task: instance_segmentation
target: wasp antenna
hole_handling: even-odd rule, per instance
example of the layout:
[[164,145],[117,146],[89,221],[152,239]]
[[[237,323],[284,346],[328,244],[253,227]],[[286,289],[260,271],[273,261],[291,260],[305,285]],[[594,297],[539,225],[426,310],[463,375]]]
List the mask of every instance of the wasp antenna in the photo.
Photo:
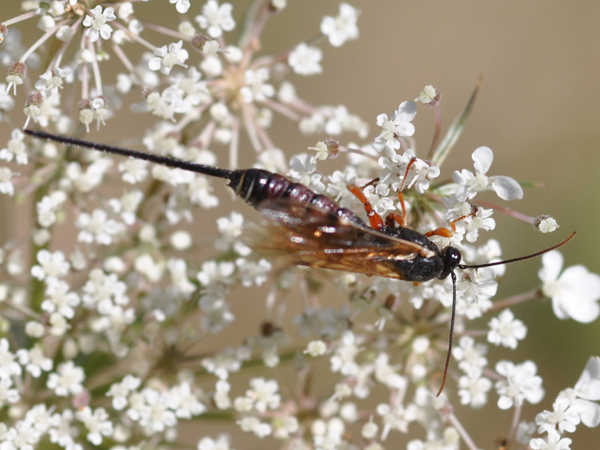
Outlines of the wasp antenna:
[[149,153],[140,152],[132,150],[104,144],[81,140],[74,138],[52,134],[42,131],[25,129],[24,133],[39,139],[44,139],[61,143],[73,147],[80,147],[147,161],[164,165],[166,166],[231,180],[233,175],[233,171],[194,163],[174,158],[166,157]]
[[512,259],[506,260],[490,263],[478,265],[461,265],[457,266],[461,269],[481,268],[494,266],[516,262],[525,260],[537,257],[557,248],[561,247],[569,242],[575,236],[576,232],[573,232],[567,239],[560,243],[551,247],[536,253]]
[[456,306],[456,286],[457,278],[453,270],[450,274],[451,276],[453,288],[453,297],[451,314],[450,331],[448,350],[444,371],[443,377],[442,384],[436,396],[439,397],[445,387],[451,356],[453,344],[453,337],[455,320]]

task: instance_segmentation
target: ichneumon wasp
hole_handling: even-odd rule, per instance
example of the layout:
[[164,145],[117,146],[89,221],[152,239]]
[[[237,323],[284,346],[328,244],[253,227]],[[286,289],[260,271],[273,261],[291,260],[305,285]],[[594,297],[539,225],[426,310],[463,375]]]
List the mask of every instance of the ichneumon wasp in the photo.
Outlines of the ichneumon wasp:
[[[239,197],[262,213],[267,223],[264,227],[253,229],[248,241],[255,250],[273,258],[284,256],[288,264],[353,272],[419,283],[437,278],[444,279],[451,275],[453,290],[449,343],[441,387],[437,395],[441,394],[445,385],[452,351],[456,305],[456,280],[455,269],[474,269],[510,263],[536,257],[564,245],[574,237],[574,232],[564,241],[542,251],[525,256],[486,264],[472,265],[461,264],[462,255],[459,249],[449,246],[440,249],[428,238],[434,235],[449,237],[455,230],[455,223],[475,214],[476,210],[449,223],[452,229],[440,228],[423,234],[406,227],[405,214],[389,213],[384,220],[374,211],[361,189],[354,185],[347,186],[363,205],[369,219],[369,226],[355,213],[338,205],[328,197],[314,192],[304,185],[292,182],[281,175],[260,169],[228,170],[177,159],[31,130],[24,130],[24,133],[40,139],[52,140],[72,147],[81,147],[151,162],[228,180],[228,184]],[[403,206],[402,188],[399,197]]]

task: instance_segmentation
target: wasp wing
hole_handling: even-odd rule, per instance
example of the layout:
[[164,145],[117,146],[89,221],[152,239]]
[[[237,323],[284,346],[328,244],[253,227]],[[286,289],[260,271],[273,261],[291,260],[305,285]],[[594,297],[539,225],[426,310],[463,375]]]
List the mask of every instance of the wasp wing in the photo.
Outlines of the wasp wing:
[[250,226],[244,235],[244,241],[256,251],[272,259],[278,259],[288,265],[302,265],[361,273],[371,276],[379,276],[395,278],[404,278],[393,265],[394,261],[411,260],[419,255],[428,256],[431,251],[419,244],[382,233],[368,227],[337,216],[333,213],[323,209],[282,199],[270,199],[259,204],[257,208],[263,215],[263,224]]

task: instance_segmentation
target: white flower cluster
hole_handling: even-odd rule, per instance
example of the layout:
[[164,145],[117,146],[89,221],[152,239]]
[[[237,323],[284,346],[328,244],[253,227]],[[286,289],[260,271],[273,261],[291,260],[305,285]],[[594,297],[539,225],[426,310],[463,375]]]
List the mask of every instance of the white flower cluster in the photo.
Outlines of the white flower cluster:
[[[481,146],[472,153],[473,169],[456,170],[440,182],[442,167],[461,129],[455,127],[426,155],[419,152],[414,137],[417,100],[440,111],[440,90],[427,85],[416,101],[403,101],[394,112],[375,117],[378,130],[369,142],[369,124],[342,105],[313,105],[299,97],[290,79],[297,75],[308,77],[323,73],[321,42],[337,47],[358,38],[358,9],[342,2],[337,13],[313,24],[317,36],[272,55],[258,54],[265,22],[286,9],[286,0],[254,0],[240,22],[229,2],[169,0],[171,11],[181,14],[177,29],[168,29],[162,17],[151,17],[155,2],[83,2],[73,1],[23,2],[23,14],[0,23],[1,60],[14,61],[0,89],[0,120],[12,130],[0,150],[0,193],[13,196],[19,208],[30,208],[28,223],[0,247],[0,450],[34,450],[49,442],[69,450],[110,444],[115,450],[189,445],[178,435],[180,422],[194,419],[198,450],[230,450],[230,435],[205,436],[203,424],[216,418],[257,437],[278,439],[288,448],[382,450],[390,434],[405,434],[407,450],[477,448],[447,393],[435,398],[446,355],[448,320],[456,289],[457,346],[453,350],[446,391],[456,390],[460,404],[479,409],[489,404],[514,412],[515,428],[525,403],[538,404],[545,394],[535,361],[487,360],[489,343],[506,352],[524,344],[528,329],[509,307],[533,298],[549,298],[556,317],[588,323],[600,316],[600,277],[579,264],[566,268],[558,250],[543,255],[537,290],[498,301],[494,298],[505,267],[457,268],[455,287],[450,278],[413,284],[360,268],[365,251],[387,260],[400,256],[372,246],[355,250],[307,248],[303,256],[314,255],[314,268],[293,267],[260,255],[249,236],[257,231],[238,210],[221,217],[209,215],[225,197],[206,175],[141,161],[29,141],[10,116],[17,90],[33,88],[24,107],[25,120],[65,135],[109,124],[132,93],[144,99],[128,109],[154,120],[140,140],[146,152],[215,167],[239,167],[241,142],[250,142],[254,167],[281,174],[353,211],[378,230],[370,234],[397,244],[391,228],[405,227],[422,233],[441,249],[450,245],[461,251],[464,265],[483,265],[499,261],[502,252],[496,240],[481,244],[480,235],[495,228],[494,210],[527,221],[542,233],[557,230],[558,223],[546,214],[533,218],[481,198],[492,190],[502,201],[522,198],[521,184],[507,176],[489,175],[494,156],[491,149]],[[569,449],[571,434],[582,424],[592,428],[600,424],[600,358],[592,357],[574,388],[561,391],[551,408],[509,433],[520,443],[536,450]],[[269,134],[276,113],[294,122],[301,134],[323,136],[323,140],[288,159]],[[331,216],[332,226],[315,233],[348,248],[354,243],[339,231],[365,232],[365,228]],[[29,21],[44,33],[28,50],[22,46],[16,24]],[[324,306],[323,286],[332,280],[345,301],[337,308]],[[335,275],[315,268],[341,254]],[[240,318],[233,296],[242,297],[253,313]],[[337,159],[338,170],[322,173],[323,161]],[[108,58],[121,64],[120,73],[109,72]],[[350,135],[361,143],[339,143]],[[230,45],[230,31],[241,39]],[[241,333],[248,324],[258,331]],[[271,200],[289,206],[285,197]],[[303,303],[291,306],[294,295]],[[284,366],[294,364],[293,376]]]

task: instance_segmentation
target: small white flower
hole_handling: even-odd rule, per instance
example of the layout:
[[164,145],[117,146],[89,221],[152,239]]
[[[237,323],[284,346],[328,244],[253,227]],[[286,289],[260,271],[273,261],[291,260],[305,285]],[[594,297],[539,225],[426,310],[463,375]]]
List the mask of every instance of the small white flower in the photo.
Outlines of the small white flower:
[[19,401],[20,397],[19,393],[17,389],[11,389],[13,382],[9,377],[4,379],[0,379],[0,407],[3,407],[9,403],[15,403]]
[[439,95],[440,95],[438,90],[433,86],[431,85],[427,85],[419,95],[419,97],[415,99],[415,102],[419,101],[425,104],[427,104],[431,105],[434,99]]
[[25,135],[18,129],[14,129],[11,133],[11,139],[7,142],[7,147],[0,150],[0,160],[11,161],[16,157],[16,162],[19,164],[28,164],[28,156],[27,149],[23,141]]
[[375,212],[380,215],[384,215],[391,210],[395,210],[394,200],[390,197],[389,198],[390,188],[384,184],[380,183],[376,186],[370,185],[363,189],[363,192]]
[[267,279],[272,266],[270,262],[263,258],[262,258],[257,262],[253,261],[249,261],[243,258],[236,259],[236,264],[241,280],[243,286],[248,287],[254,285],[259,286],[263,284]]
[[498,407],[503,410],[508,409],[513,405],[518,406],[522,405],[525,400],[532,404],[539,403],[544,395],[544,390],[542,387],[542,380],[540,376],[536,375],[537,367],[533,361],[525,361],[524,363],[516,365],[509,361],[502,360],[497,363],[495,368],[497,373],[506,378],[497,382],[495,386],[500,397],[498,401]]
[[554,431],[547,435],[546,439],[541,438],[537,438],[531,439],[529,445],[532,450],[570,450],[570,445],[573,441],[569,438],[562,438],[558,432]]
[[327,350],[327,345],[321,340],[315,340],[317,341],[312,341],[308,343],[306,350],[305,349],[303,353],[308,354],[313,357],[320,356],[325,354]]
[[20,420],[16,423],[15,427],[10,429],[3,437],[2,447],[8,450],[20,449],[21,450],[33,450],[38,442],[42,434],[36,429],[35,424],[32,420]]
[[523,196],[523,191],[518,182],[511,178],[506,176],[494,176],[488,177],[486,174],[490,168],[493,161],[493,153],[491,149],[487,147],[479,147],[472,153],[476,175],[466,169],[453,172],[453,180],[458,186],[455,195],[459,201],[465,201],[474,198],[478,192],[491,187],[501,199],[508,200],[521,199]]
[[208,177],[203,175],[196,175],[188,185],[188,192],[189,198],[192,203],[200,205],[202,208],[209,209],[218,206],[219,202],[218,197],[212,195],[213,188]]
[[549,216],[545,215],[541,215],[536,218],[533,223],[534,227],[538,230],[543,233],[549,233],[553,232],[560,227],[555,219]]
[[[374,376],[377,381],[387,386],[391,389],[403,389],[407,384],[406,379],[398,373],[398,366],[393,366],[389,364],[389,354],[382,352],[377,357],[374,363]],[[420,346],[424,344],[424,340],[418,338],[421,342]]]
[[226,252],[232,249],[242,256],[247,256],[251,253],[251,249],[241,242],[239,239],[242,236],[244,220],[243,216],[239,213],[233,211],[229,217],[222,217],[217,220],[217,225],[220,235],[215,242],[215,248],[222,252]]
[[478,208],[476,214],[468,219],[466,222],[465,228],[466,234],[465,234],[467,241],[471,242],[475,242],[478,238],[480,229],[487,231],[495,229],[495,220],[491,217],[494,211],[491,209]]
[[195,17],[196,21],[202,29],[206,29],[209,36],[213,38],[217,38],[222,35],[223,31],[229,31],[233,30],[235,26],[235,22],[232,16],[232,5],[229,3],[225,3],[219,6],[218,2],[215,0],[208,0],[202,9],[202,14]]
[[119,164],[119,170],[123,173],[122,178],[124,182],[131,184],[136,184],[136,183],[144,180],[147,176],[148,172],[147,167],[149,162],[135,159],[127,159],[127,160]]
[[179,291],[183,295],[187,297],[196,290],[196,286],[190,282],[187,276],[187,264],[184,259],[170,258],[167,263],[167,269],[170,271],[171,285]]
[[21,367],[15,360],[16,358],[14,354],[10,352],[9,347],[9,341],[5,338],[0,338],[0,379],[9,379],[12,375],[21,375]]
[[92,412],[92,410],[89,406],[85,406],[80,410],[75,413],[75,417],[84,424],[88,431],[87,438],[88,441],[97,446],[103,443],[103,436],[110,437],[113,433],[113,425],[109,418],[109,416],[105,409],[101,407]]
[[270,77],[269,70],[263,67],[256,70],[246,70],[245,75],[245,81],[246,85],[241,88],[240,92],[242,95],[245,102],[249,103],[257,101],[263,101],[275,94],[275,88],[270,84],[266,83]]
[[165,46],[159,47],[154,50],[156,57],[151,59],[148,63],[149,68],[154,71],[160,70],[164,75],[169,75],[174,65],[179,65],[184,67],[188,67],[183,63],[189,58],[189,54],[186,49],[182,49],[183,41],[181,40],[178,42],[169,44],[169,46]]
[[155,262],[151,255],[144,253],[136,258],[134,265],[134,269],[138,272],[146,277],[149,281],[153,283],[157,283],[162,278],[165,266],[164,260],[160,259]]
[[469,405],[477,409],[483,407],[487,402],[487,393],[492,387],[492,382],[487,378],[473,373],[471,376],[462,376],[459,380],[459,389],[458,393],[460,397],[461,404],[465,405]]
[[113,7],[108,7],[103,11],[102,7],[99,5],[89,11],[93,14],[93,16],[87,15],[83,22],[83,26],[90,27],[86,30],[85,35],[88,36],[91,42],[97,41],[100,36],[106,40],[110,39],[112,31],[112,27],[106,23],[116,19]]
[[215,440],[209,437],[205,437],[201,439],[198,443],[197,448],[199,450],[230,450],[230,439],[229,435],[225,434],[219,434]]
[[56,68],[52,71],[48,71],[41,75],[39,80],[35,82],[35,87],[39,92],[46,91],[52,91],[57,92],[58,90],[63,88],[63,79],[71,75],[71,68],[60,69],[62,68]]
[[197,273],[197,280],[207,289],[211,289],[209,288],[221,284],[225,285],[231,283],[230,277],[232,276],[235,270],[235,263],[225,261],[221,262],[211,261],[207,261],[202,264],[201,271]]
[[327,186],[326,191],[340,206],[349,207],[354,203],[355,196],[346,188],[350,184],[354,184],[356,179],[356,175],[353,170],[347,170],[343,172],[335,170],[333,174],[329,176],[329,183]]
[[542,288],[544,295],[552,299],[552,305],[555,315],[560,319],[572,319],[582,323],[589,323],[595,320],[600,314],[600,307],[598,303],[600,296],[600,276],[590,272],[584,265],[576,265],[567,268],[560,274],[564,261],[563,255],[559,251],[555,250],[542,255],[542,267],[537,274],[543,283]]
[[240,427],[242,431],[247,432],[251,432],[260,438],[263,438],[270,435],[272,433],[272,429],[270,425],[266,423],[261,422],[257,417],[251,416],[247,416],[236,422]]
[[508,308],[500,313],[499,317],[491,320],[488,325],[491,329],[488,334],[488,342],[510,348],[514,350],[517,346],[518,340],[524,339],[527,333],[527,329],[522,320],[514,319],[514,315]]
[[316,163],[310,155],[304,153],[292,156],[290,160],[290,169],[287,173],[286,176],[298,183],[305,185],[309,185],[311,176],[316,170]]
[[73,427],[73,413],[70,409],[66,409],[60,413],[55,413],[52,417],[52,426],[48,431],[51,442],[59,445],[64,448],[69,448],[76,449],[74,438],[78,436],[77,428]]
[[112,404],[116,411],[121,411],[127,406],[128,402],[127,398],[131,392],[136,390],[141,385],[141,379],[131,375],[126,375],[121,382],[111,384],[109,391],[105,395],[112,398]]
[[250,383],[251,389],[246,391],[246,396],[252,403],[255,410],[263,414],[268,409],[274,410],[279,407],[281,396],[277,394],[279,387],[276,380],[267,380],[261,377],[256,378],[251,378]]
[[54,390],[55,395],[61,397],[65,397],[69,395],[76,395],[84,391],[84,389],[81,383],[85,380],[85,375],[83,369],[74,365],[73,361],[68,361],[58,365],[57,369],[57,373],[50,373],[47,382],[47,388]]
[[170,396],[168,392],[160,393],[153,389],[146,388],[142,391],[146,405],[146,407],[142,408],[139,422],[142,426],[146,427],[154,432],[163,432],[168,427],[174,427],[177,423],[177,418],[172,410],[170,410],[168,406],[170,400]]
[[[440,171],[439,167],[418,158],[416,159],[411,167],[408,177],[407,187],[410,188],[414,187],[421,195],[430,187],[430,181],[436,178],[440,175]],[[408,148],[403,157],[406,159],[414,157],[414,152]]]
[[316,47],[310,47],[304,43],[299,43],[290,53],[288,59],[288,63],[292,68],[295,73],[306,76],[319,74],[322,73],[322,68],[320,64],[322,57],[322,50]]
[[6,167],[0,167],[0,193],[6,194],[10,196],[14,196],[14,186],[12,182],[12,179],[15,175],[12,170]]
[[52,424],[51,412],[45,404],[37,404],[32,407],[27,413],[24,419],[33,423],[36,430],[42,433],[46,433]]
[[41,305],[41,309],[50,313],[56,311],[68,319],[73,319],[75,312],[74,307],[78,306],[80,302],[80,299],[78,294],[74,292],[69,292],[70,286],[64,281],[53,278],[48,278],[46,289],[46,298]]
[[215,393],[213,399],[218,409],[226,409],[231,407],[231,401],[229,397],[229,393],[231,386],[226,380],[218,380],[215,386]]
[[179,418],[190,419],[203,413],[206,411],[205,405],[200,402],[197,397],[198,393],[193,391],[189,383],[184,382],[169,389],[170,399],[169,408],[175,411],[175,415]]
[[383,128],[372,144],[373,149],[379,152],[384,151],[388,157],[392,158],[396,155],[395,150],[400,149],[400,142],[397,138],[404,137],[409,137],[413,135],[415,131],[415,127],[411,122],[415,117],[417,112],[416,103],[409,101],[405,101],[400,104],[397,110],[396,109],[390,118],[384,113],[377,116],[377,125]]
[[339,14],[335,17],[327,16],[323,17],[320,27],[322,33],[327,36],[331,45],[335,47],[338,47],[342,45],[348,40],[357,39],[359,32],[356,24],[358,19],[359,11],[347,3],[341,3],[339,7]]
[[64,316],[56,312],[51,313],[49,320],[50,327],[49,331],[51,335],[58,336],[63,336],[70,327],[69,324]]
[[[482,268],[469,272],[469,276],[464,278],[457,283],[457,294],[460,298],[457,307],[457,314],[465,314],[470,320],[481,316],[481,314],[491,307],[491,303],[490,299],[497,293],[498,283],[494,280],[496,276],[495,271],[490,268]],[[448,279],[444,285],[449,288],[451,284]],[[443,302],[446,306],[446,302]]]
[[544,411],[536,415],[535,421],[538,426],[538,433],[549,433],[556,430],[561,434],[565,432],[574,432],[581,421],[581,420],[575,409],[570,408],[571,403],[568,398],[559,396],[553,404],[553,411]]
[[359,351],[358,345],[356,343],[354,334],[350,331],[343,332],[341,340],[336,347],[334,354],[330,359],[332,373],[339,372],[343,375],[348,376],[354,376],[358,374],[359,370],[359,367],[354,358],[358,355]]
[[70,265],[66,259],[64,254],[60,251],[52,253],[47,250],[43,249],[38,251],[37,256],[38,265],[33,266],[31,269],[31,274],[40,281],[52,278],[64,277],[69,273]]
[[569,407],[568,411],[577,414],[583,424],[591,428],[596,427],[600,424],[600,405],[594,402],[600,400],[600,357],[596,356],[590,358],[578,381],[573,389],[567,389],[563,391],[558,395],[557,400],[562,399],[568,400]]
[[78,235],[78,241],[81,242],[91,243],[95,242],[101,245],[110,245],[113,241],[113,237],[119,232],[120,228],[119,224],[113,219],[109,219],[106,211],[99,209],[95,209],[91,215],[82,211],[76,222],[76,226],[81,229]]
[[118,199],[112,199],[108,202],[115,214],[120,214],[124,223],[128,225],[134,225],[136,218],[136,211],[144,196],[142,192],[138,190],[135,190],[130,192],[126,192]]

